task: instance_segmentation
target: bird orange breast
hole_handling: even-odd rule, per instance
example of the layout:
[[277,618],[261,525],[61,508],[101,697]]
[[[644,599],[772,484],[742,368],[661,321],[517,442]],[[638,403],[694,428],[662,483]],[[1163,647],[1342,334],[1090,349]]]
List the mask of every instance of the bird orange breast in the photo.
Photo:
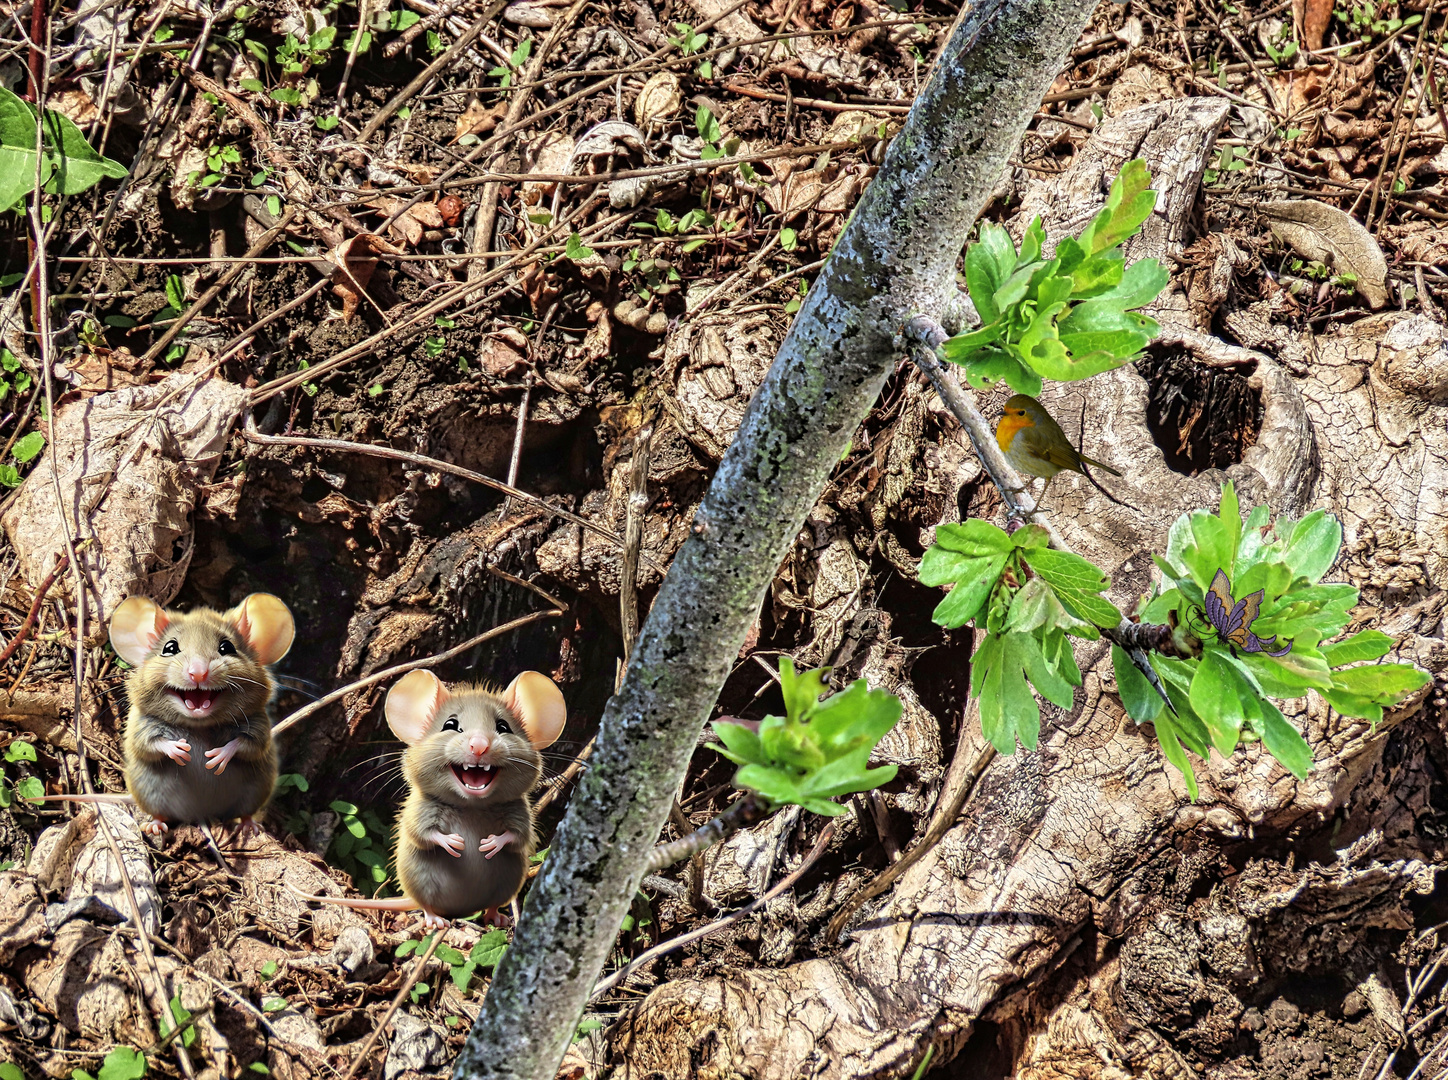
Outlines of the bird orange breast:
[[1035,426],[1028,417],[1021,415],[1005,414],[1001,419],[996,430],[996,436],[998,444],[1001,450],[1008,453],[1017,433],[1023,429]]

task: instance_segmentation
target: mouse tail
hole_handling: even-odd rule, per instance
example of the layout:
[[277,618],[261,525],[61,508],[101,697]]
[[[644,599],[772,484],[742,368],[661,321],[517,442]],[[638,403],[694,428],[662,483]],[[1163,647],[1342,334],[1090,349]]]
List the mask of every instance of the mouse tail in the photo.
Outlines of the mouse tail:
[[135,801],[130,795],[114,794],[94,794],[88,795],[82,794],[80,795],[62,795],[46,796],[34,801],[43,802],[64,802],[122,804],[134,805]]
[[419,902],[406,897],[397,897],[381,899],[356,899],[306,894],[288,885],[289,890],[299,898],[309,901],[347,907],[356,910],[362,910],[392,912],[406,912],[420,910],[422,906]]

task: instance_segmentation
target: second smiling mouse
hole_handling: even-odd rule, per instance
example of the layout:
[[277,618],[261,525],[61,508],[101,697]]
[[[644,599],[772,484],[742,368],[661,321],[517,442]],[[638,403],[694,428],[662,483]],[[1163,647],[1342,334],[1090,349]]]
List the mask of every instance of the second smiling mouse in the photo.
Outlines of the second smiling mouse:
[[418,670],[405,675],[388,693],[384,710],[391,731],[406,744],[401,766],[409,788],[396,829],[395,863],[403,897],[378,900],[356,900],[311,896],[306,898],[366,910],[403,911],[423,909],[429,926],[482,911],[490,922],[500,922],[499,908],[511,902],[521,887],[536,844],[529,793],[542,775],[541,750],[557,740],[566,721],[566,706],[559,687],[539,672],[522,672],[501,695],[469,684],[449,688],[428,671]]

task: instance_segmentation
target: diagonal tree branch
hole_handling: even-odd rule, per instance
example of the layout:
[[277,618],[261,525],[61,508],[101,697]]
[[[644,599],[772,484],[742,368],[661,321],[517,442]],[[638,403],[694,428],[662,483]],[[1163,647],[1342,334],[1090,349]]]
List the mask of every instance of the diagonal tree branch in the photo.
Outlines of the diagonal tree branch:
[[648,617],[620,690],[604,712],[591,767],[577,788],[469,1039],[453,1070],[457,1080],[517,1078],[552,1080],[633,895],[709,712],[781,558],[894,365],[899,328],[917,312],[939,318],[955,293],[955,274],[962,243],[1048,87],[1095,6],[1093,0],[987,0],[967,10],[814,287],[750,407]]

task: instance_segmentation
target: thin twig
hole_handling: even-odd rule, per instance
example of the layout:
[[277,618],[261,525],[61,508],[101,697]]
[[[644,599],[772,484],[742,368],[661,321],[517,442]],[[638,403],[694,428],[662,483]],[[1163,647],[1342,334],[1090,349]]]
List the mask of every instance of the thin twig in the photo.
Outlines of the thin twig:
[[[936,845],[956,823],[966,803],[975,790],[985,771],[998,754],[989,743],[979,754],[974,763],[957,778],[952,777],[956,785],[951,794],[938,805],[930,826],[921,841],[866,886],[847,900],[829,922],[825,931],[825,942],[834,942],[856,910],[867,901],[881,894]],[[967,752],[968,739],[962,737],[958,746],[952,772]]]
[[704,926],[648,949],[623,968],[596,984],[589,1001],[595,1000],[644,965],[656,959],[728,926],[762,907],[794,885],[823,853],[834,834],[836,826],[833,820],[826,824],[814,846],[799,866],[762,896],[740,909]]
[[441,942],[444,930],[439,929],[434,932],[426,952],[418,961],[389,1006],[382,1018],[351,1062],[340,1080],[350,1080],[385,1028],[419,979]]
[[69,566],[70,560],[69,554],[62,554],[56,565],[41,583],[36,591],[31,609],[25,619],[0,656],[0,667],[2,669],[26,637],[38,618],[46,594],[57,578]]
[[157,342],[142,355],[140,362],[144,364],[153,361],[182,331],[209,304],[246,269],[247,264],[245,260],[258,255],[269,247],[302,210],[301,205],[292,205],[275,225],[260,237],[243,256],[243,260],[234,264],[183,313],[171,322],[170,326]]
[[543,619],[560,617],[566,613],[566,608],[561,607],[555,610],[534,612],[493,628],[443,652],[375,672],[337,689],[297,710],[273,727],[272,734],[277,735],[329,705],[358,690],[412,670],[434,666],[463,653],[488,640]]
[[[430,457],[392,448],[332,439],[324,439],[295,436],[275,436],[265,435],[256,430],[253,418],[249,416],[243,430],[243,436],[249,441],[269,445],[307,447],[346,453],[353,453],[401,461],[427,469],[452,474],[472,481],[583,528],[619,547],[623,548],[623,538],[604,527],[486,475]],[[661,573],[663,568],[649,560]]]
[[644,424],[635,435],[630,473],[630,486],[626,507],[624,547],[620,581],[620,613],[624,663],[626,664],[636,642],[639,628],[637,585],[638,566],[642,547],[644,512],[648,503],[648,489],[647,485],[653,424],[649,422]]
[[739,831],[759,821],[771,812],[771,806],[751,791],[723,812],[696,830],[676,840],[655,846],[645,859],[645,875],[656,873],[664,868],[709,848]]
[[355,141],[362,145],[405,104],[423,88],[435,76],[450,65],[458,54],[469,47],[506,5],[507,0],[493,0],[461,36],[455,38],[447,50],[430,64],[372,116]]

